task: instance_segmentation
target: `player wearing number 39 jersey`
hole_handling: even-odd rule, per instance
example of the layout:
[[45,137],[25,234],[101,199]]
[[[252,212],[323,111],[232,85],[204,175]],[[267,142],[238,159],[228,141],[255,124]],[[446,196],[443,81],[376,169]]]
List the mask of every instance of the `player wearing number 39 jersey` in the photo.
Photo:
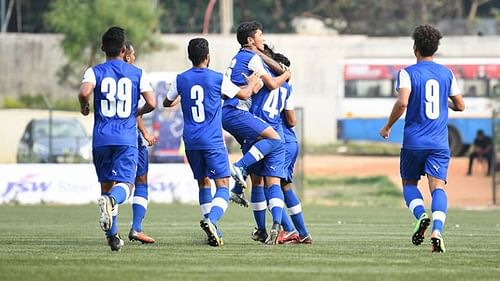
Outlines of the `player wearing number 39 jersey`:
[[[208,68],[210,60],[208,41],[202,37],[190,40],[188,47],[189,58],[192,62],[193,67],[177,76],[176,80],[169,91],[163,103],[167,107],[176,105],[180,99],[181,107],[183,112],[184,124],[183,136],[187,158],[195,178],[198,182],[199,190],[199,204],[204,218],[200,223],[201,228],[206,232],[209,245],[218,247],[223,245],[222,235],[216,224],[221,219],[228,205],[229,193],[228,189],[230,170],[228,155],[223,140],[221,115],[222,107],[221,98],[232,98],[236,96],[246,99],[251,95],[254,87],[259,82],[256,73],[247,78],[249,86],[242,89],[234,84],[225,76]],[[214,179],[217,191],[212,198],[210,179]]]
[[400,158],[400,172],[403,183],[403,196],[408,207],[417,220],[412,237],[412,243],[419,246],[424,240],[425,232],[431,221],[425,210],[422,194],[418,188],[418,181],[422,175],[427,175],[432,199],[431,205],[433,224],[431,238],[432,252],[446,252],[442,235],[447,209],[447,197],[444,187],[446,183],[450,154],[448,142],[448,108],[457,111],[463,111],[465,106],[455,78],[451,70],[433,61],[433,57],[438,48],[441,33],[435,28],[429,25],[421,25],[416,28],[413,34],[414,44],[413,49],[418,62],[400,71],[396,85],[398,97],[387,123],[380,131],[380,135],[385,138],[389,137],[391,127],[406,110],[403,145]]
[[[93,158],[98,179],[101,184],[101,196],[98,201],[100,213],[100,226],[106,233],[111,250],[117,251],[121,249],[123,242],[118,234],[116,224],[113,228],[113,217],[117,210],[115,206],[124,203],[128,198],[134,186],[134,180],[136,175],[137,159],[138,154],[136,116],[152,111],[157,104],[149,82],[144,72],[140,69],[124,62],[125,48],[125,31],[119,27],[111,27],[102,36],[102,49],[106,54],[106,62],[88,69],[85,73],[78,97],[83,115],[89,115],[89,100],[93,92],[94,104]],[[139,98],[142,93],[146,103],[140,110],[137,109]]]

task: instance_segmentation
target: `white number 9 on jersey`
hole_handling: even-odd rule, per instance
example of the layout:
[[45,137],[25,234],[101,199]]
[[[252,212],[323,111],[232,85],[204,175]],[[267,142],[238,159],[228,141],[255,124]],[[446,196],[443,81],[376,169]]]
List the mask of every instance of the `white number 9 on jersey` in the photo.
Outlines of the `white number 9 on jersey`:
[[121,118],[127,118],[130,116],[132,107],[132,82],[129,78],[125,77],[119,79],[117,83],[114,78],[107,77],[102,80],[101,85],[101,93],[106,94],[106,99],[101,100],[101,112],[103,116],[108,117],[113,117],[116,115]]
[[440,112],[439,82],[437,80],[431,79],[426,82],[425,87],[425,115],[430,119],[434,120],[439,118]]

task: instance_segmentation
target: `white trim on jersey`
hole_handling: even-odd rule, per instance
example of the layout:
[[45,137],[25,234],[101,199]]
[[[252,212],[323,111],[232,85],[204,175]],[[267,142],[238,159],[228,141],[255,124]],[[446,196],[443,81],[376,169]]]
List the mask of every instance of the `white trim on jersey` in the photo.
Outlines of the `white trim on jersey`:
[[295,100],[293,92],[291,86],[290,89],[290,93],[288,97],[285,101],[285,105],[284,110],[294,110],[295,108]]
[[263,62],[259,55],[255,54],[250,60],[248,63],[248,69],[252,71],[257,71],[260,75],[269,74],[265,67]]
[[396,89],[397,93],[401,88],[406,88],[410,90],[410,92],[412,88],[411,85],[411,81],[410,77],[408,73],[405,69],[401,69],[399,73],[399,77],[398,79],[399,83],[399,87],[396,87]]
[[90,83],[94,85],[96,85],[96,79],[95,74],[92,68],[91,67],[87,69],[84,74],[84,79],[83,77],[82,83],[86,83],[86,82]]
[[230,78],[225,75],[223,75],[223,77],[221,87],[221,93],[229,98],[232,98],[236,96],[240,90],[240,88],[231,81]]
[[457,81],[454,74],[452,72],[452,81],[449,96],[453,96],[460,95],[462,94],[457,82]]
[[153,90],[150,79],[145,70],[141,69],[142,71],[139,85],[140,91],[141,93],[148,92],[152,92]]
[[172,102],[173,101],[176,99],[179,94],[177,88],[176,82],[177,78],[172,82],[172,83],[170,88],[166,96],[168,100]]

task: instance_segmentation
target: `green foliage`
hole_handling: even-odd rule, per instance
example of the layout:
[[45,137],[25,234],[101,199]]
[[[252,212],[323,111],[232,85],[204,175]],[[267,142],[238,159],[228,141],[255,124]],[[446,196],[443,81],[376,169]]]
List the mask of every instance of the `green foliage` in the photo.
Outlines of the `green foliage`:
[[110,26],[120,26],[125,29],[128,39],[133,41],[138,53],[145,53],[162,45],[155,36],[162,8],[154,9],[150,1],[119,0],[90,0],[86,1],[70,0],[56,0],[51,3],[50,10],[44,17],[46,22],[54,31],[64,34],[62,44],[65,54],[69,61],[67,66],[61,70],[60,75],[64,81],[75,75],[75,69],[81,70],[82,65],[91,66],[102,60],[104,55],[100,50],[101,42],[101,36]]
[[448,252],[444,254],[432,254],[428,236],[419,248],[410,243],[414,220],[406,208],[354,207],[338,207],[303,205],[305,220],[314,240],[313,245],[287,245],[267,246],[251,240],[249,234],[254,226],[251,210],[231,205],[218,225],[224,234],[225,246],[218,248],[213,248],[205,244],[206,236],[199,226],[199,207],[194,205],[162,205],[150,203],[143,230],[158,241],[151,245],[129,242],[126,236],[130,227],[131,209],[130,205],[123,205],[119,214],[119,231],[126,242],[121,252],[111,252],[106,243],[105,236],[98,226],[96,205],[71,206],[51,205],[0,205],[1,220],[0,229],[5,241],[0,244],[0,275],[3,280],[69,280],[73,281],[86,280],[118,280],[237,280],[241,281],[274,280],[304,281],[309,280],[371,280],[376,281],[407,280],[432,281],[465,280],[497,280],[500,275],[498,264],[500,237],[497,210],[477,211],[451,209],[448,213],[444,236]]
[[25,106],[22,102],[17,99],[8,96],[4,98],[3,103],[3,107],[6,108],[24,108]]
[[[4,98],[3,105],[4,108],[19,108],[42,109],[48,109],[48,105],[44,102],[44,94],[40,94],[32,95],[22,94],[18,98],[6,97]],[[51,102],[52,109],[56,110],[71,111],[80,111],[80,107],[78,101],[74,97],[70,97],[62,99],[58,99],[52,102],[50,96],[47,101]]]

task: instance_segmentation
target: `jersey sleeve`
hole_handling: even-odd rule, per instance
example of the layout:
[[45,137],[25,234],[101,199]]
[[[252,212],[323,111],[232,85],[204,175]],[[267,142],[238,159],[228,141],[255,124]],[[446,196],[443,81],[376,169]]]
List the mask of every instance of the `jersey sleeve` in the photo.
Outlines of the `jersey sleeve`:
[[174,101],[177,97],[179,94],[177,88],[177,77],[172,83],[172,84],[168,91],[166,96],[169,101]]
[[289,94],[286,100],[285,101],[285,105],[284,109],[287,110],[294,110],[295,108],[295,100],[293,90],[291,86],[288,90],[289,90]]
[[411,82],[410,77],[408,73],[405,69],[401,69],[398,75],[395,88],[396,92],[398,93],[401,88],[406,88],[410,90],[411,92]]
[[230,78],[225,75],[221,75],[223,76],[222,80],[221,89],[221,93],[229,98],[232,98],[236,96],[236,95],[240,90],[240,88],[231,81]]
[[459,89],[457,81],[453,73],[452,74],[452,78],[450,90],[449,96],[454,96],[459,95],[461,94],[460,87]]
[[96,79],[95,74],[92,68],[88,68],[85,72],[84,75],[84,79],[83,77],[82,83],[86,83],[86,82],[90,83],[94,85],[96,85]]
[[150,91],[152,92],[153,91],[149,77],[145,71],[143,69],[142,71],[139,85],[140,89],[141,94],[142,93]]
[[254,55],[250,60],[248,64],[249,71],[250,70],[256,71],[262,75],[262,74],[266,74],[268,73],[261,58],[258,55]]

